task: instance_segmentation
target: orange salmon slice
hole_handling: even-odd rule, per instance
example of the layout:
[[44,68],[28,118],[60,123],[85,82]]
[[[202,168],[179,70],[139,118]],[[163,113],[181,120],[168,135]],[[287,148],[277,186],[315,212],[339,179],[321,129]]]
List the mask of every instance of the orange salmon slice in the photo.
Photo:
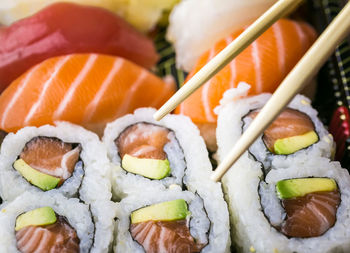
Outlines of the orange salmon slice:
[[[178,106],[175,112],[179,114],[183,114],[189,116],[196,124],[215,123],[217,118],[213,111],[215,107],[219,105],[219,102],[226,90],[237,87],[240,82],[245,82],[251,85],[249,95],[259,94],[265,92],[273,92],[288,73],[308,49],[316,38],[316,32],[310,26],[305,23],[284,19],[279,20],[218,73]],[[207,52],[202,55],[197,62],[195,67],[190,73],[187,79],[189,79],[239,35],[244,30],[241,30],[218,42]]]
[[67,121],[81,125],[89,129],[101,134],[105,124],[140,107],[159,107],[175,93],[175,84],[171,82],[165,82],[147,70],[123,58],[96,54],[73,54],[59,57],[51,58],[35,66],[13,82],[0,96],[0,128],[8,132],[14,132],[25,126],[40,126],[46,124],[52,124],[58,120]]

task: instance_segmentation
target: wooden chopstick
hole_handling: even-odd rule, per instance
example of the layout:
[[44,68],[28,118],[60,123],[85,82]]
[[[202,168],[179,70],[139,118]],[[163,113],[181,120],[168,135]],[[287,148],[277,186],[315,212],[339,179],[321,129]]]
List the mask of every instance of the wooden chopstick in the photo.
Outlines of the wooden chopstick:
[[247,129],[230,152],[220,164],[212,175],[211,179],[215,181],[219,181],[227,171],[249,147],[256,139],[280,113],[303,87],[316,73],[330,56],[335,49],[350,32],[350,2],[348,2],[343,9],[321,35],[314,44],[283,81],[273,95]]
[[302,2],[302,0],[279,0],[267,11],[251,25],[239,36],[217,55],[211,60],[200,70],[159,109],[154,115],[155,120],[159,120],[176,108],[177,105],[179,104],[189,96],[213,76],[230,62],[241,52],[247,47],[276,21],[287,12],[294,8]]

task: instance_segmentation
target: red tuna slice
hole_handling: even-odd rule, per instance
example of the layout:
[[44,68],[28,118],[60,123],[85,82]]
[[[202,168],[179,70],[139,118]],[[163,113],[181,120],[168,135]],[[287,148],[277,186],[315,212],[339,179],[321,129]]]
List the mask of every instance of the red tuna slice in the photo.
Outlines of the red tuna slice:
[[114,14],[104,9],[96,7],[84,6],[68,3],[58,3],[49,6],[32,16],[19,21],[7,27],[0,27],[0,91],[4,90],[10,83],[34,65],[52,57],[74,53],[97,53],[115,55],[128,59],[144,67],[149,68],[153,66],[159,59],[152,41],[137,31],[122,19]]

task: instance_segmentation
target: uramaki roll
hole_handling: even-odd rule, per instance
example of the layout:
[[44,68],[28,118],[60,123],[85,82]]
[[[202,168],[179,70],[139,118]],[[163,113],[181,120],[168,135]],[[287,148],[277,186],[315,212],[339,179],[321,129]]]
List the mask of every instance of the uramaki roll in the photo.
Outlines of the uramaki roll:
[[[28,191],[38,192],[47,191],[53,191],[58,192],[68,197],[77,197],[79,192],[81,199],[89,203],[99,199],[109,200],[111,197],[111,188],[109,176],[110,168],[106,150],[95,134],[84,129],[84,128],[65,122],[58,122],[56,126],[28,127],[21,129],[15,134],[11,133],[5,138],[1,148],[0,165],[0,195],[6,201],[11,200],[22,193]],[[15,184],[17,187],[10,187]]]
[[60,194],[48,193],[33,193],[27,192],[12,201],[3,205],[0,214],[0,252],[19,252],[23,253],[40,251],[45,252],[89,252],[92,246],[94,234],[94,227],[88,205],[80,203],[78,199],[67,199]]
[[[331,158],[334,150],[334,143],[332,137],[325,128],[322,123],[317,117],[317,111],[311,107],[311,101],[303,95],[297,95],[282,113],[264,132],[252,145],[249,149],[250,157],[262,163],[266,172],[275,167],[281,168],[286,167],[295,160],[307,160],[311,157],[324,157]],[[227,91],[224,96],[221,102],[221,106],[216,110],[219,114],[218,118],[217,139],[219,148],[218,153],[222,153],[231,148],[271,96],[271,94],[264,94],[243,98],[239,98],[246,94],[250,86],[241,82],[238,88]]]
[[115,252],[230,252],[230,245],[226,234],[221,231],[229,231],[228,224],[221,222],[221,214],[217,208],[215,199],[212,199],[210,203],[204,201],[200,196],[187,191],[181,191],[180,187],[175,186],[170,189],[164,191],[160,191],[155,194],[145,191],[139,194],[131,194],[119,203],[118,214],[118,229]]
[[168,115],[158,122],[153,119],[155,109],[149,108],[143,108],[135,110],[134,114],[130,114],[118,119],[113,122],[108,124],[105,130],[103,140],[107,148],[109,158],[116,166],[114,169],[114,189],[117,196],[122,197],[130,193],[142,191],[145,187],[159,189],[164,189],[173,184],[190,187],[196,182],[200,183],[204,179],[208,179],[212,171],[212,167],[208,157],[208,153],[203,140],[200,136],[197,128],[187,117],[176,115]]
[[262,210],[265,216],[265,220],[258,229],[271,241],[265,245],[265,249],[272,250],[276,248],[280,252],[350,252],[350,219],[349,215],[350,207],[350,177],[348,171],[342,168],[338,162],[331,162],[325,158],[320,158],[314,159],[310,158],[307,162],[296,162],[284,170],[274,170],[269,172],[266,176],[265,181],[260,183],[259,193]]

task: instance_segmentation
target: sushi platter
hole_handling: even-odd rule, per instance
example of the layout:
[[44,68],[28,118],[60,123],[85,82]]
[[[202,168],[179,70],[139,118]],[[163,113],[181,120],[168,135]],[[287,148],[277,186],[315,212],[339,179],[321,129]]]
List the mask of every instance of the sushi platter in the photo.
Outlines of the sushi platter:
[[264,13],[278,4],[276,0],[67,0],[1,0],[0,6],[0,253],[36,253],[57,252],[88,253],[137,252],[155,253],[182,252],[256,253],[350,252],[350,34],[336,49],[319,72],[229,169],[219,182],[212,180],[215,170],[229,155],[231,150],[255,120],[288,74],[336,17],[348,1],[342,0],[301,1],[270,26],[254,41],[170,113],[159,120],[154,119],[155,112],[189,80]]

